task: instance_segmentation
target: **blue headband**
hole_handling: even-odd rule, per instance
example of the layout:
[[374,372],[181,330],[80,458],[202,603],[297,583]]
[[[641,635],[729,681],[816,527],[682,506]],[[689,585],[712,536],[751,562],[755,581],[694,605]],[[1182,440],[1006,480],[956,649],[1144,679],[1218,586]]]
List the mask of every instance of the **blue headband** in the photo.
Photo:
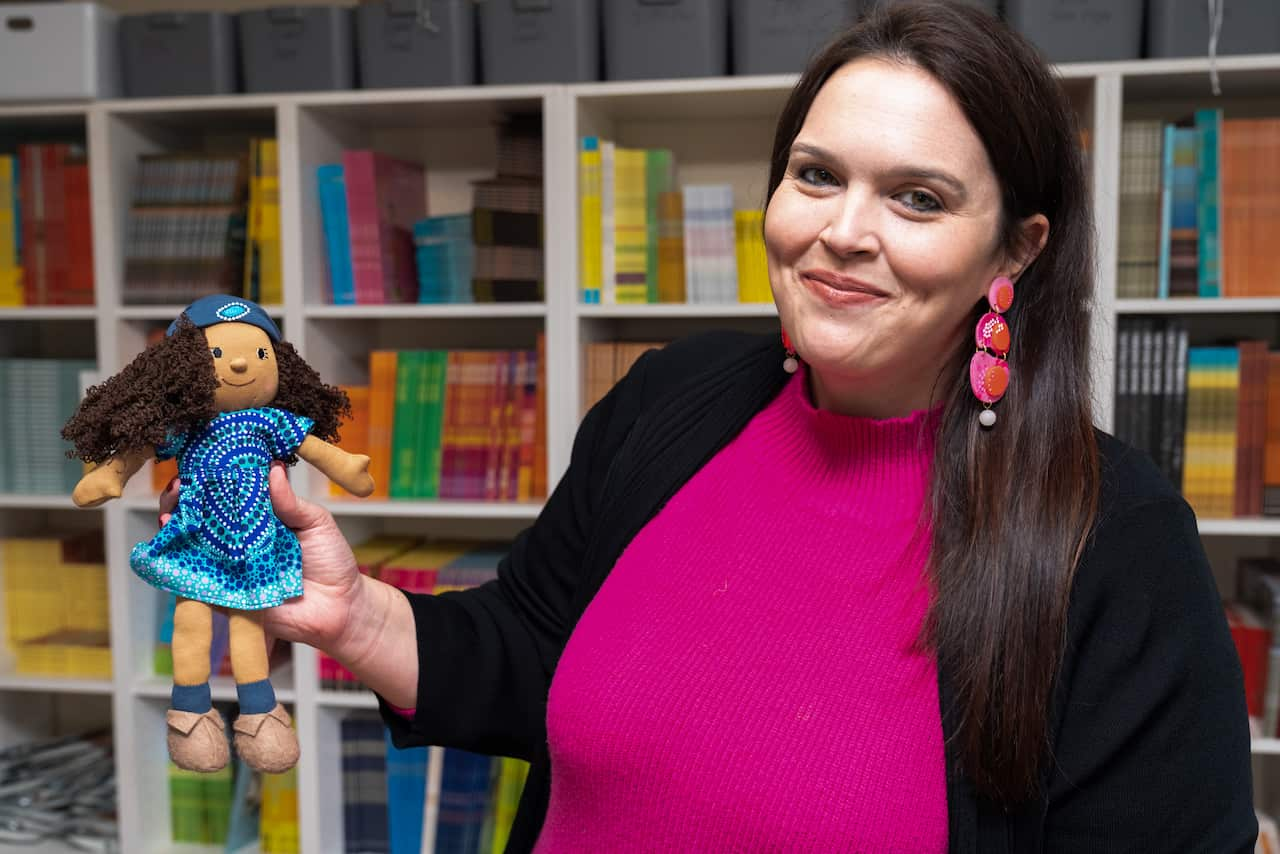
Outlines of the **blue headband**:
[[[247,323],[265,331],[273,342],[279,342],[282,336],[276,324],[260,306],[251,300],[225,295],[210,295],[201,298],[190,304],[182,313],[198,328],[205,328],[221,322],[238,322]],[[165,336],[172,336],[177,329],[178,321],[176,318],[169,326]]]

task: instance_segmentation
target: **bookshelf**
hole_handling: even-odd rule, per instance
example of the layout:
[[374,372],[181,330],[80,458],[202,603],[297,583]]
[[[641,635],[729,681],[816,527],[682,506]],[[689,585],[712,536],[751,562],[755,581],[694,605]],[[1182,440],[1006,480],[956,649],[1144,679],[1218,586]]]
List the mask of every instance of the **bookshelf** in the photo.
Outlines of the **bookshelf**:
[[[122,306],[124,222],[138,155],[262,134],[279,139],[284,299],[271,309],[287,337],[330,383],[362,382],[364,354],[376,348],[531,346],[540,332],[547,340],[548,467],[551,484],[566,468],[579,410],[583,346],[595,341],[664,339],[715,326],[776,331],[776,318],[769,304],[616,306],[578,304],[577,141],[592,133],[629,145],[672,148],[681,182],[731,182],[739,208],[763,202],[773,122],[796,78],[787,75],[697,80],[367,91],[0,106],[0,142],[69,132],[83,136],[89,149],[97,304],[93,307],[0,309],[0,355],[95,357],[102,373],[114,372],[141,348],[148,330],[169,321],[182,306]],[[364,146],[426,162],[431,213],[466,210],[469,182],[493,173],[497,119],[511,112],[539,113],[543,119],[546,302],[479,305],[332,306],[326,303],[327,277],[314,167],[335,159],[343,148]],[[41,732],[23,711],[32,699],[94,711],[115,730],[122,851],[169,852],[167,760],[163,739],[169,680],[152,676],[150,658],[156,610],[153,590],[131,576],[128,549],[155,529],[156,503],[146,470],[133,479],[126,497],[95,511],[76,511],[66,496],[0,495],[0,533],[48,525],[104,528],[109,567],[114,675],[110,681],[63,681],[20,677],[0,671],[0,745]],[[1131,116],[1171,117],[1197,105],[1216,103],[1245,114],[1280,114],[1280,56],[1224,57],[1217,62],[1223,97],[1211,96],[1207,60],[1187,59],[1060,66],[1059,71],[1090,139],[1090,165],[1098,228],[1098,294],[1092,337],[1096,417],[1103,430],[1112,427],[1117,319],[1135,314],[1179,314],[1226,330],[1242,328],[1276,341],[1280,299],[1116,300],[1120,122]],[[313,650],[295,646],[290,666],[272,678],[297,720],[303,757],[299,765],[299,815],[303,852],[342,850],[339,721],[352,709],[373,708],[372,696],[321,690]],[[352,540],[379,533],[506,538],[536,519],[540,504],[445,501],[358,501],[329,498],[323,478],[301,466],[294,473],[295,488],[327,506]],[[1205,519],[1199,528],[1224,586],[1236,553],[1280,553],[1280,519]],[[1254,742],[1259,802],[1274,808],[1280,795],[1280,738]],[[215,698],[234,697],[233,685],[217,683]],[[438,784],[441,762],[436,751],[432,772]]]

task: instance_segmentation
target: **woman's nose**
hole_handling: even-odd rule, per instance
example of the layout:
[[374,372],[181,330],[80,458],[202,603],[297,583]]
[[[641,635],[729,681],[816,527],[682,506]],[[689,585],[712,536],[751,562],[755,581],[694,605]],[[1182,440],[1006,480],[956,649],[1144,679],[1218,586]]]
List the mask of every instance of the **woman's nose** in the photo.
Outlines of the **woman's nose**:
[[236,357],[230,361],[230,366],[232,370],[238,373],[246,372],[248,365],[247,359],[243,357]]

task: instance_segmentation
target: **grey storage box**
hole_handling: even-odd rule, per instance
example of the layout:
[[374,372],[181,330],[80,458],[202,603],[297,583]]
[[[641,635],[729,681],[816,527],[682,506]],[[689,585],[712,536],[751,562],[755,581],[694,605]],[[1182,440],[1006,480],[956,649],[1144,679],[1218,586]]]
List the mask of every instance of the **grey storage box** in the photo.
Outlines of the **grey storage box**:
[[[996,16],[998,12],[998,0],[949,0],[949,2],[964,3],[984,10],[993,16]],[[906,0],[861,0],[862,11],[868,11],[879,6],[889,6],[899,2],[906,2]]]
[[[1207,4],[1202,0],[1150,0],[1147,25],[1147,56],[1155,57],[1207,56],[1210,28]],[[1280,2],[1276,0],[1222,0],[1222,23],[1216,48],[1217,54],[1280,53]]]
[[726,0],[604,0],[604,15],[606,80],[628,80],[722,76],[728,73],[727,41],[728,15]]
[[1010,24],[1038,47],[1047,60],[1054,63],[1122,60],[1133,60],[1140,58],[1143,23],[1143,0],[1005,0],[1005,16]]
[[87,99],[118,96],[120,90],[117,54],[117,15],[112,11],[94,3],[78,2],[53,4],[0,4],[0,101]]
[[352,89],[355,84],[354,49],[351,8],[339,7],[275,7],[267,9],[239,13],[239,25],[245,92],[322,91]]
[[561,82],[588,82],[598,80],[600,64],[599,0],[485,0],[479,7],[483,82],[490,84]]
[[731,15],[733,55],[733,72],[739,75],[801,72],[810,58],[855,18],[857,10],[855,0],[733,0]]
[[[429,0],[424,6],[421,0],[384,0],[360,5],[355,13],[361,87],[368,89],[380,88],[467,85],[476,83],[475,62],[475,0]],[[419,8],[427,14],[420,17]]]
[[191,96],[229,94],[237,91],[237,48],[233,16],[222,12],[144,14],[125,16],[120,23],[121,49],[125,95],[131,97]]

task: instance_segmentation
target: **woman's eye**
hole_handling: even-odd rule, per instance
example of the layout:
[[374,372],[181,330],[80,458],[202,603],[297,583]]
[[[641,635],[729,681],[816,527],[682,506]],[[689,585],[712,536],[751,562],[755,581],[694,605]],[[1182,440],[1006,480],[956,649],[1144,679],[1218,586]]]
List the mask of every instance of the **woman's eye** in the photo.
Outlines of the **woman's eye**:
[[266,348],[258,348],[257,355],[260,360],[266,360],[268,357],[268,352]]
[[820,167],[804,167],[797,172],[801,180],[808,184],[816,186],[830,186],[837,183],[835,177],[827,170]]
[[907,207],[916,213],[929,213],[936,212],[942,209],[941,204],[936,197],[929,193],[921,190],[914,190],[899,194],[898,198],[903,199]]
[[214,358],[221,358],[223,355],[223,350],[219,347],[213,347],[210,352]]

